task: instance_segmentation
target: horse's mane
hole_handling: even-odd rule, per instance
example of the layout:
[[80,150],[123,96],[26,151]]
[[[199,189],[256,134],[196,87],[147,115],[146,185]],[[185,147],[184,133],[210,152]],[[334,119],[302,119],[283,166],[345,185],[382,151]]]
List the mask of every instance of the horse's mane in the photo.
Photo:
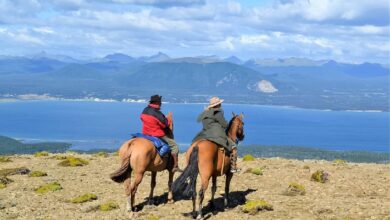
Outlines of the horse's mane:
[[236,114],[235,116],[233,116],[231,120],[230,120],[227,128],[225,132],[226,132],[227,136],[228,134],[228,133],[233,123],[233,122],[237,116]]

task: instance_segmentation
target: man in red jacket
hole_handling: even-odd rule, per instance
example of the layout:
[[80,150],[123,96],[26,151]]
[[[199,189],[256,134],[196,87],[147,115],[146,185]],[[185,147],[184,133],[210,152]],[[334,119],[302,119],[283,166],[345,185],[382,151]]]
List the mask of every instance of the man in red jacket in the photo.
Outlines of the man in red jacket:
[[171,138],[167,137],[166,132],[169,128],[173,121],[170,120],[172,113],[168,113],[168,119],[160,110],[162,102],[162,96],[156,95],[152,95],[148,105],[143,111],[141,115],[141,119],[143,123],[142,132],[145,136],[146,135],[157,137],[161,139],[167,143],[170,147],[172,156],[174,161],[174,165],[173,172],[177,171],[181,171],[178,165],[178,153],[179,151],[178,146],[175,141]]

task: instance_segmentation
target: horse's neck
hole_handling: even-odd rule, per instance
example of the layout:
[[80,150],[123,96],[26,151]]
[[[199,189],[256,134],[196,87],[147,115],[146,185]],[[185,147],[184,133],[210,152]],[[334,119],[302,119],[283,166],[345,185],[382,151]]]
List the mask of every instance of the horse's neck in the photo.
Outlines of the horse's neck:
[[237,137],[237,125],[236,127],[234,121],[230,128],[228,132],[228,136],[231,140],[236,141]]

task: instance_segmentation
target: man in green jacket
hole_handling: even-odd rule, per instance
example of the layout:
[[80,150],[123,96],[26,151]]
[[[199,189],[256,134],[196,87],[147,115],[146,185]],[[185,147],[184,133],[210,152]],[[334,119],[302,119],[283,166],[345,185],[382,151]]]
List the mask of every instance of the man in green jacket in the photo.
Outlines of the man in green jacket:
[[228,122],[224,119],[224,112],[220,104],[225,100],[214,97],[209,100],[209,105],[198,117],[197,121],[203,123],[203,128],[195,137],[192,142],[203,139],[209,140],[225,148],[230,152],[231,162],[231,172],[234,173],[239,171],[237,168],[237,148],[235,143],[226,136],[226,130],[228,126]]

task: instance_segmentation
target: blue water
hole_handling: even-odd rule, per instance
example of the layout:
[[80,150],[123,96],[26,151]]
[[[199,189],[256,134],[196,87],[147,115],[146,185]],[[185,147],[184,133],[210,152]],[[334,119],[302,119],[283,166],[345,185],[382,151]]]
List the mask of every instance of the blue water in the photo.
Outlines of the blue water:
[[[237,113],[244,112],[245,130],[246,137],[242,145],[249,145],[253,144],[264,145],[299,146],[321,148],[331,150],[344,150],[389,151],[389,112],[356,112],[311,110],[268,106],[224,104],[225,117],[230,120],[232,110]],[[46,101],[0,102],[0,134],[29,142],[40,141],[65,141],[73,143],[73,149],[82,149],[105,148],[116,149],[124,140],[128,139],[130,134],[142,130],[139,115],[146,104],[142,103],[100,102]],[[164,104],[162,111],[166,113],[172,110],[175,124],[175,137],[181,148],[185,149],[197,132],[201,129],[201,125],[196,122],[197,115],[204,109],[204,104]]]

